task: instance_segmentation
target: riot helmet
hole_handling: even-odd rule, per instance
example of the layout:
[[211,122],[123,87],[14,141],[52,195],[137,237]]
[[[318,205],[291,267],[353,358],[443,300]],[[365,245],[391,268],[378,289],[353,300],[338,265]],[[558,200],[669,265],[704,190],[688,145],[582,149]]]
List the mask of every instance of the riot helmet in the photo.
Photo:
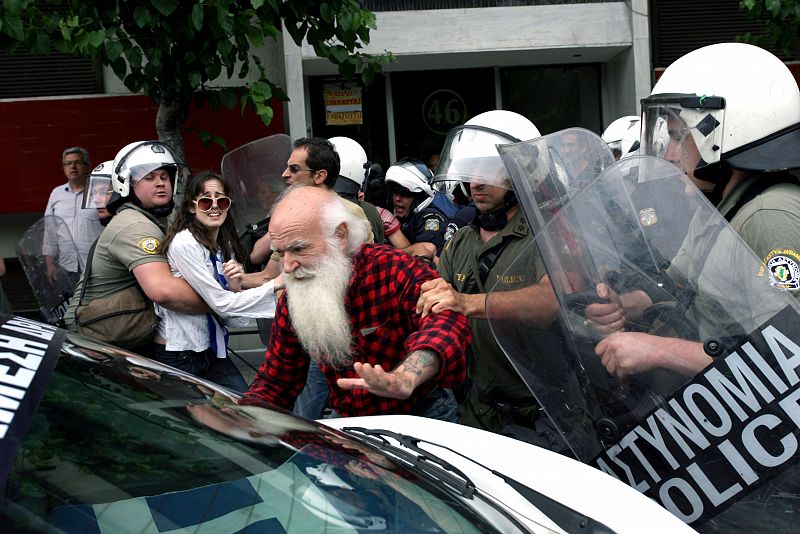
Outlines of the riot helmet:
[[493,110],[477,115],[461,126],[454,128],[449,132],[441,155],[434,182],[463,182],[475,187],[479,185],[489,185],[507,189],[504,199],[504,204],[488,213],[478,211],[475,222],[482,228],[489,230],[498,230],[506,225],[506,212],[518,203],[514,193],[504,164],[497,151],[496,146],[540,137],[540,132],[532,122],[520,114],[504,110]]
[[84,190],[82,208],[87,209],[97,209],[101,222],[111,217],[106,207],[113,193],[111,176],[113,168],[113,159],[97,165],[88,177],[87,184]]
[[505,168],[494,146],[540,137],[540,133],[534,124],[522,115],[507,110],[494,110],[477,115],[461,126],[454,128],[449,132],[438,164],[434,182],[449,181],[457,181],[489,184],[509,189],[510,185]]
[[390,195],[397,193],[404,193],[412,195],[414,199],[412,203],[412,212],[416,213],[430,205],[434,197],[434,192],[430,184],[432,173],[425,163],[415,158],[404,158],[394,163],[385,173],[385,183]]
[[363,186],[371,165],[364,149],[358,142],[348,137],[339,136],[328,139],[334,146],[339,156],[340,162],[340,167],[339,176],[334,186],[334,190],[339,194],[346,196],[354,197]]
[[[133,192],[132,186],[152,171],[163,169],[168,172],[174,195],[176,177],[178,170],[178,161],[171,149],[165,143],[158,141],[139,141],[127,145],[118,152],[114,160],[111,176],[113,192],[112,197],[108,204],[109,211],[113,214],[120,205],[129,200],[140,206],[140,201]],[[170,214],[175,202],[171,200],[167,206],[155,208],[148,210],[158,217]]]
[[601,137],[608,145],[616,160],[635,154],[639,147],[640,127],[640,116],[624,116],[615,120],[606,128]]
[[683,169],[713,201],[718,201],[733,169],[764,172],[800,168],[800,92],[793,76],[784,63],[770,52],[755,46],[742,43],[720,43],[700,48],[681,57],[666,69],[654,87],[650,96],[642,100],[641,153],[668,159]]

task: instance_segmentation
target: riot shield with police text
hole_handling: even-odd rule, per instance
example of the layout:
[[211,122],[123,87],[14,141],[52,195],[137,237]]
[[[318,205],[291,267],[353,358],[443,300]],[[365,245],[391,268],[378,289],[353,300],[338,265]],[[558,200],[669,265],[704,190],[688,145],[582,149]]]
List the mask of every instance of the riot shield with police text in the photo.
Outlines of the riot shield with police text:
[[[78,259],[78,251],[68,232],[61,231],[68,226],[58,217],[50,215],[42,218],[26,230],[15,246],[17,257],[20,262],[39,305],[39,310],[43,320],[50,324],[59,324],[66,311],[68,301],[73,292],[81,272]],[[57,239],[57,254],[53,254],[47,243]]]
[[702,532],[795,531],[800,493],[800,315],[788,281],[800,278],[790,262],[762,262],[677,166],[651,157],[631,157],[613,164],[578,191],[562,188],[555,203],[542,190],[561,183],[560,168],[571,164],[540,157],[562,141],[557,134],[499,148],[528,221],[538,221],[534,243],[552,285],[560,312],[556,320],[565,341],[554,351],[552,342],[544,347],[533,333],[542,325],[533,287],[529,299],[494,290],[487,297],[487,314],[497,341],[568,443],[576,457],[635,487]]

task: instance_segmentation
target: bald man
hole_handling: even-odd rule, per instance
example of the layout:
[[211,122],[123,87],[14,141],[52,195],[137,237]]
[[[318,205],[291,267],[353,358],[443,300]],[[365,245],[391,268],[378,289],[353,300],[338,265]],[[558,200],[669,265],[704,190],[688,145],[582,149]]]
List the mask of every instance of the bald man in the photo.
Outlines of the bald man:
[[286,290],[278,303],[273,328],[264,362],[242,402],[251,404],[265,402],[289,409],[304,385],[309,364],[319,365],[330,388],[328,404],[338,416],[358,416],[388,414],[410,414],[456,421],[456,405],[450,389],[461,384],[466,378],[466,350],[472,337],[467,320],[461,313],[449,311],[423,317],[415,312],[421,284],[437,277],[436,272],[422,262],[389,246],[366,243],[369,223],[349,212],[330,191],[307,186],[290,188],[274,209],[269,231],[272,247],[281,257]]

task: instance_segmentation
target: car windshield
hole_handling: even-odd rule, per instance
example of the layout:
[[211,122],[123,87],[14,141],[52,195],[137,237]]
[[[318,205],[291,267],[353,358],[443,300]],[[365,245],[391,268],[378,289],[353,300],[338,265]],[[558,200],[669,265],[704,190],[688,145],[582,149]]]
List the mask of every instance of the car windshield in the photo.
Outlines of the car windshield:
[[68,334],[58,362],[16,452],[0,501],[0,521],[4,532],[163,532],[183,529],[213,532],[284,532],[359,531],[488,532],[498,530],[461,498],[408,470],[373,449],[334,430],[274,409],[235,405],[235,399],[224,390],[143,358]]

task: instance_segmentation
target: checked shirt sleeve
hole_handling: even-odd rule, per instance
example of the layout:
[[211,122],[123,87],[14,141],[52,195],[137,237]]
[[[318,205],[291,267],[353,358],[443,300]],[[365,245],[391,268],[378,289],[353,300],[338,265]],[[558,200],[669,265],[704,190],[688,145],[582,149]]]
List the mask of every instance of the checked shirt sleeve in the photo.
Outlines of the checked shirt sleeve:
[[420,294],[420,285],[424,282],[438,277],[436,271],[418,261],[414,261],[412,269],[399,270],[397,278],[398,291],[402,296],[403,305],[414,318],[417,330],[406,338],[405,346],[408,353],[422,349],[431,350],[440,356],[442,365],[439,373],[431,382],[441,387],[452,388],[460,385],[466,380],[466,360],[467,348],[471,341],[471,330],[466,317],[459,313],[448,310],[437,314],[429,314],[423,318],[416,313],[416,303]]

